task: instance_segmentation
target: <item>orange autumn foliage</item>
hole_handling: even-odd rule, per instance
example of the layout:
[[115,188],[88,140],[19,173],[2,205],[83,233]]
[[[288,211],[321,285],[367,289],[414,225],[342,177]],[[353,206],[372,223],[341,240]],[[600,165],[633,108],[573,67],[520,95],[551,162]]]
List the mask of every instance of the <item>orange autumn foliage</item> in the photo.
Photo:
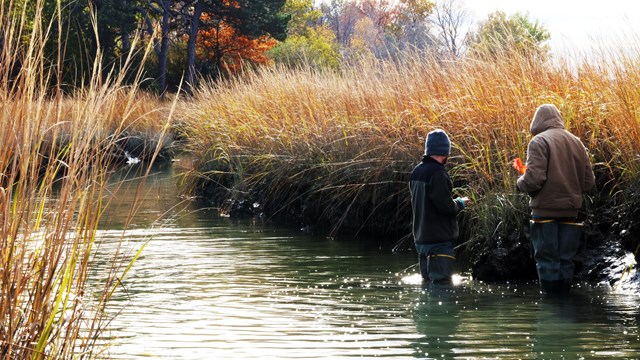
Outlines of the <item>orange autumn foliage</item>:
[[223,4],[228,7],[240,8],[240,5],[238,1],[227,0],[223,0]]
[[254,64],[268,64],[271,60],[266,56],[266,52],[275,46],[276,40],[266,35],[255,39],[250,38],[240,33],[232,26],[221,20],[213,22],[208,14],[204,13],[202,16],[203,23],[211,25],[200,30],[197,39],[197,48],[200,56],[214,63],[220,68],[232,73],[238,72],[242,68],[243,64],[248,61]]

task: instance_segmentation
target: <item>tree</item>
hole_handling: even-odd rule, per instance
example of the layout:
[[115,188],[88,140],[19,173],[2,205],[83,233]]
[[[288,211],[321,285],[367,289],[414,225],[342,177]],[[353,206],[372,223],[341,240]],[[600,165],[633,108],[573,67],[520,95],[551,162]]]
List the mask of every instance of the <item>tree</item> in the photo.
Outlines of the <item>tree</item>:
[[[196,46],[197,36],[199,32],[200,20],[203,10],[204,0],[195,0],[193,4],[193,9],[190,18],[190,23],[188,36],[187,49],[186,76],[185,74],[187,88],[186,88],[187,92],[191,93],[196,83],[195,61],[196,57]],[[215,14],[214,5],[211,5],[211,7],[207,9],[210,13]]]
[[481,23],[478,30],[470,37],[470,49],[475,55],[482,56],[496,56],[500,54],[509,54],[513,52],[517,54],[529,57],[534,56],[548,57],[549,47],[545,42],[551,37],[546,28],[537,21],[528,20],[528,16],[517,13],[508,17],[504,12],[497,11],[489,15],[487,20]]
[[[163,97],[167,90],[167,66],[169,47],[169,41],[170,21],[176,14],[174,7],[174,1],[170,0],[148,0],[146,7],[141,5],[137,6],[136,10],[143,15],[147,28],[145,29],[153,39],[154,45],[154,50],[158,58],[158,74],[159,92]],[[154,36],[154,25],[149,13],[161,17],[160,28],[160,37]]]
[[[271,60],[266,56],[266,52],[275,46],[276,41],[268,35],[264,35],[254,39],[239,33],[236,29],[223,21],[216,21],[212,26],[208,26],[200,31],[197,42],[197,47],[202,57],[210,61],[214,68],[214,71],[219,72],[224,69],[229,73],[234,73],[241,69],[244,62],[250,62],[256,64],[266,64]],[[205,12],[201,19],[203,24],[208,24],[211,20],[210,16]]]
[[388,57],[390,48],[394,47],[397,42],[394,30],[399,15],[399,11],[398,7],[388,0],[359,0],[357,5],[364,18],[357,20],[354,30],[354,35],[351,41],[351,48],[355,49],[359,48],[361,51],[366,49],[377,58],[383,58]]
[[351,39],[349,48],[352,56],[357,60],[367,59],[375,56],[381,35],[375,25],[372,19],[368,17],[363,17],[357,21],[354,29],[354,33]]
[[395,29],[398,16],[398,8],[394,0],[349,0],[347,1],[332,1],[321,6],[323,14],[323,23],[333,30],[341,48],[348,58],[369,54],[373,54],[377,57],[387,57],[397,42]]
[[291,35],[285,41],[278,44],[269,52],[269,56],[277,63],[283,64],[294,67],[312,66],[318,68],[330,68],[337,69],[340,65],[340,56],[339,47],[334,33],[327,26],[322,26],[308,30],[305,36],[299,35]]
[[363,16],[356,3],[353,1],[332,0],[328,3],[322,3],[321,8],[323,15],[323,23],[327,25],[334,33],[337,41],[340,46],[347,47],[353,34],[356,22]]
[[207,13],[212,23],[223,22],[249,38],[256,39],[264,35],[269,35],[275,39],[282,40],[286,37],[286,29],[289,17],[281,12],[286,0],[193,0],[183,8],[189,17],[189,27],[187,47],[187,58],[186,71],[187,91],[191,91],[196,84],[195,69],[197,37],[199,33],[202,13]]
[[434,41],[430,33],[431,27],[429,19],[436,4],[433,0],[353,0],[341,1],[335,0],[320,6],[324,14],[323,19],[331,28],[335,32],[342,49],[347,49],[346,54],[364,54],[368,52],[378,58],[390,58],[399,50],[409,48],[426,49],[433,45]]
[[438,31],[438,38],[442,49],[451,56],[455,57],[459,57],[461,53],[461,49],[467,39],[468,33],[463,29],[468,17],[467,11],[463,8],[459,0],[444,0],[437,5],[434,10],[434,24]]
[[96,48],[100,47],[103,54],[107,57],[106,61],[112,61],[121,56],[127,54],[130,49],[128,38],[131,33],[135,30],[137,26],[135,1],[131,0],[90,0],[88,6],[88,11],[95,11],[97,23],[96,26],[97,36],[94,40],[94,45]]
[[312,28],[320,24],[322,16],[323,15],[321,10],[314,7],[314,0],[287,0],[282,10],[285,13],[290,15],[290,19],[288,25],[288,29],[287,33],[289,36],[294,35],[302,35],[306,33],[310,27]]
[[404,41],[412,48],[425,49],[433,43],[429,31],[429,26],[428,17],[432,14],[436,3],[432,0],[400,0],[399,5],[397,25],[404,37]]
[[[93,76],[93,71],[101,68],[105,76],[114,67],[119,68],[121,58],[129,56],[130,48],[129,37],[137,28],[136,10],[136,0],[65,0],[36,2],[23,0],[9,5],[14,11],[19,10],[25,17],[22,30],[25,37],[29,37],[36,24],[41,24],[40,29],[48,32],[48,36],[44,37],[43,47],[45,67],[56,68],[55,76],[51,78],[51,85],[60,89],[62,85],[69,87],[79,86]],[[7,4],[3,2],[3,7]]]
[[297,66],[310,65],[320,67],[338,68],[340,60],[339,48],[335,35],[327,25],[321,23],[322,13],[319,9],[314,7],[313,0],[287,0],[283,12],[291,15],[288,27],[288,36],[284,42],[280,42],[269,52],[269,56],[277,63],[281,63],[290,66]]

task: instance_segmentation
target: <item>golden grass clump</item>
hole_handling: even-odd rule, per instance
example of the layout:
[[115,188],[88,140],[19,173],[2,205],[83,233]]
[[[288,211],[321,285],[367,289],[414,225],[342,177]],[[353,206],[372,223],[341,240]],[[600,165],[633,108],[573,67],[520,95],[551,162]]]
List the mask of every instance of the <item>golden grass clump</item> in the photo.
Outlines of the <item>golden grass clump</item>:
[[[29,34],[22,34],[26,14],[12,2],[0,7],[0,170],[0,359],[51,359],[94,358],[101,350],[99,336],[110,319],[103,310],[115,288],[119,286],[135,254],[122,243],[111,264],[94,264],[94,247],[98,246],[97,227],[110,195],[105,189],[119,150],[129,131],[150,127],[149,123],[139,124],[142,118],[155,117],[159,122],[155,125],[160,145],[168,129],[167,114],[159,114],[145,96],[139,95],[136,86],[124,87],[122,77],[113,74],[104,78],[96,71],[88,86],[77,94],[68,96],[49,86],[62,65],[44,66],[48,55],[44,53],[42,44],[47,36],[47,25],[35,21]],[[43,5],[39,1],[34,11],[39,12]],[[89,276],[95,286],[87,287]],[[159,145],[150,157],[157,156]],[[136,199],[131,199],[134,210]]]
[[[475,211],[491,211],[482,206],[483,197],[514,194],[515,173],[511,168],[512,158],[526,156],[530,121],[536,108],[543,103],[554,103],[562,112],[568,129],[582,139],[593,157],[602,182],[621,186],[638,175],[640,93],[637,89],[640,58],[629,53],[596,60],[572,61],[557,59],[551,62],[506,54],[490,59],[465,58],[446,62],[424,54],[409,54],[398,62],[370,61],[338,71],[289,70],[280,68],[262,70],[255,75],[201,87],[190,104],[185,104],[186,129],[195,161],[185,179],[188,191],[211,197],[221,189],[229,190],[231,196],[254,196],[270,213],[296,211],[288,206],[296,205],[300,216],[312,215],[307,223],[322,219],[333,228],[346,225],[358,230],[369,228],[378,234],[384,229],[402,237],[409,237],[410,209],[407,182],[412,167],[422,158],[425,134],[436,128],[445,128],[453,142],[452,173],[460,194],[472,196],[480,204]],[[526,202],[513,199],[505,202],[519,205],[514,207],[516,215],[526,211]]]

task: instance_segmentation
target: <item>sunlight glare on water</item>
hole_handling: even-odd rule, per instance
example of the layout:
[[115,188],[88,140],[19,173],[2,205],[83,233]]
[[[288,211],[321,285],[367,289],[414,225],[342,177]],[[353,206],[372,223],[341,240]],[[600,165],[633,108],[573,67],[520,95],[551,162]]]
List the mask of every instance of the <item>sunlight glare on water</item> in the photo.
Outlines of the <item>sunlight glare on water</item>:
[[[404,359],[409,358],[640,358],[638,306],[640,301],[636,295],[614,293],[590,286],[580,286],[569,298],[548,298],[541,295],[537,284],[485,284],[461,275],[454,286],[425,286],[417,272],[415,253],[394,253],[360,241],[337,241],[303,234],[295,230],[218,217],[215,212],[190,208],[175,216],[166,216],[167,209],[180,208],[173,180],[168,171],[156,174],[148,182],[139,216],[126,234],[127,245],[134,249],[149,241],[106,310],[115,317],[104,340],[110,347],[105,359],[287,359],[377,357]],[[122,220],[119,216],[128,207],[126,189],[120,189],[122,202],[106,215],[106,226],[98,233],[101,243],[98,256],[108,257],[118,242]]]

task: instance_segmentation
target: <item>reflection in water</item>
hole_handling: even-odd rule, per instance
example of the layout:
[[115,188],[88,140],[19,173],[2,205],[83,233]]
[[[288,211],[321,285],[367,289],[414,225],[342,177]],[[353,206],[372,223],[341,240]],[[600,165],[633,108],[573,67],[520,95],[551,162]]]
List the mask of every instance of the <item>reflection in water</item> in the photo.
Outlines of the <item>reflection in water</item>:
[[423,335],[415,344],[416,349],[415,354],[416,357],[447,358],[453,358],[455,345],[454,337],[460,324],[460,316],[461,305],[457,299],[458,295],[453,286],[431,284],[423,287],[423,289],[420,293],[414,316],[418,333]]
[[439,358],[590,358],[618,357],[623,358],[637,358],[640,354],[638,326],[638,308],[640,298],[606,293],[596,289],[579,289],[567,297],[548,297],[540,295],[537,284],[525,284],[518,286],[493,286],[468,284],[470,286],[430,288],[421,291],[414,315],[418,332],[424,336],[414,343],[416,357]]
[[[138,214],[125,236],[133,250],[150,240],[108,309],[109,313],[121,312],[110,325],[108,358],[123,359],[159,358],[168,359],[333,358],[359,357],[415,358],[600,358],[605,357],[640,358],[637,296],[611,294],[599,289],[584,287],[568,298],[546,298],[540,294],[537,284],[491,285],[470,281],[451,287],[422,287],[420,282],[408,281],[403,269],[415,262],[415,254],[393,254],[355,242],[340,242],[304,235],[296,231],[221,218],[212,211],[194,209],[176,196],[175,179],[171,179],[171,167],[151,177],[141,191],[145,195]],[[117,199],[100,232],[102,254],[106,254],[116,245],[137,184],[133,181],[118,189]]]
[[565,357],[573,357],[575,353],[585,357],[603,358],[608,357],[637,358],[640,347],[638,343],[639,338],[638,329],[638,299],[627,295],[599,293],[587,290],[574,292],[569,297],[553,298],[547,298],[539,304],[538,316],[535,323],[533,348],[540,354],[565,354]]

